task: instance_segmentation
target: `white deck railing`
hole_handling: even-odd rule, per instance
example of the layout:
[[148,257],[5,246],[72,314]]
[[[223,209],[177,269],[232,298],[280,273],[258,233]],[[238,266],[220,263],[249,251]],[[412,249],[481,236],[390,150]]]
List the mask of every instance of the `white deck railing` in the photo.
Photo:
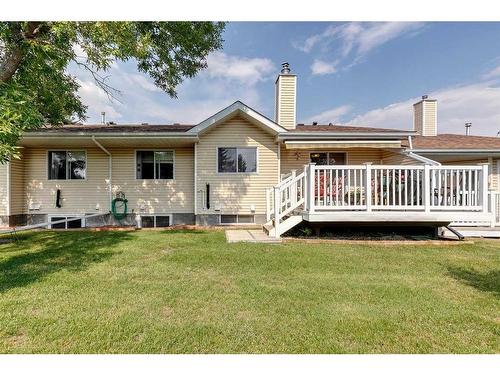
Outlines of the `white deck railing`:
[[488,170],[488,165],[468,166],[391,166],[366,164],[361,166],[320,166],[310,165],[309,170],[313,178],[309,182],[310,189],[313,193],[308,196],[310,204],[310,211],[339,210],[411,210],[434,211],[483,211],[488,205],[488,188],[487,184]]
[[469,166],[446,166],[418,165],[414,166],[392,165],[366,165],[348,166],[318,166],[311,164],[304,167],[304,171],[298,175],[295,170],[276,186],[266,191],[268,221],[274,219],[275,227],[288,215],[298,208],[307,213],[320,213],[342,211],[411,211],[434,212],[478,212],[491,214],[491,222],[500,223],[500,192],[488,192],[488,164]]

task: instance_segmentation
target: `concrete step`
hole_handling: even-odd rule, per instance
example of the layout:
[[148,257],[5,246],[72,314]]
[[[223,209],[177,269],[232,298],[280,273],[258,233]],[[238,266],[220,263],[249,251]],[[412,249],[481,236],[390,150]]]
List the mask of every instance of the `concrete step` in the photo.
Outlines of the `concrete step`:
[[[465,237],[472,238],[500,238],[500,228],[498,227],[493,228],[485,227],[452,227]],[[444,227],[440,235],[444,237],[457,238],[452,232],[445,228]]]

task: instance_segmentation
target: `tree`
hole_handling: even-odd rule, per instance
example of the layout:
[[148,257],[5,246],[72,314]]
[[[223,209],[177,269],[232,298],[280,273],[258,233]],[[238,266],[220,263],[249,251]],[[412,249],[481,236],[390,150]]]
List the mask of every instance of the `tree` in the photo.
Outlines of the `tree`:
[[[156,85],[172,97],[176,97],[176,88],[184,79],[195,76],[198,71],[206,67],[206,58],[209,53],[222,47],[222,33],[226,24],[219,22],[0,22],[0,163],[18,156],[17,144],[23,132],[41,127],[45,124],[58,125],[84,120],[87,108],[77,94],[79,86],[75,79],[65,70],[72,61],[92,74],[95,83],[111,97],[115,97],[116,90],[107,84],[105,73],[114,61],[136,60],[138,70],[150,75]],[[83,50],[85,57],[76,55],[78,49]]]

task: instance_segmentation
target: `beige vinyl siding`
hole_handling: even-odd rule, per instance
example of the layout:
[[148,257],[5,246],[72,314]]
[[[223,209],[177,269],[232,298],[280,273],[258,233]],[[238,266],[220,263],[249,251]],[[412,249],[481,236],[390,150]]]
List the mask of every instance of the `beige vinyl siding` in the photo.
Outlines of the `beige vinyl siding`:
[[492,173],[491,188],[500,191],[500,159],[494,159],[493,158],[491,168],[492,166]]
[[424,136],[437,136],[437,101],[433,100],[424,100],[414,104],[414,129],[420,134]]
[[194,213],[194,151],[193,147],[180,148],[173,148],[168,146],[157,150],[174,150],[174,180],[137,180],[135,175],[136,171],[135,158],[135,149],[109,149],[113,156],[113,192],[123,191],[128,199],[129,210],[133,209],[137,212],[141,212],[142,207],[146,213]]
[[[205,211],[205,201],[201,199],[203,195],[199,194],[197,214],[211,214],[216,213],[215,209],[218,205],[221,209],[221,213],[228,213],[251,214],[251,206],[255,205],[255,214],[265,214],[265,189],[278,184],[278,145],[274,142],[274,136],[238,116],[218,126],[201,136],[197,149],[198,160],[197,165],[197,182],[198,190],[205,190],[206,184],[210,184],[210,209]],[[217,173],[217,147],[257,147],[257,166],[258,172],[245,174],[233,173]]]
[[418,134],[422,135],[423,112],[423,102],[419,102],[414,104],[414,129]]
[[387,165],[420,165],[424,164],[424,163],[410,157],[409,156],[398,153],[388,151],[384,151],[386,152],[383,152],[382,164]]
[[424,112],[423,135],[430,136],[437,136],[437,101],[425,101],[423,109]]
[[279,75],[276,85],[276,122],[282,126],[289,129],[294,129],[296,125],[296,76],[292,75]]
[[366,162],[371,162],[374,164],[380,164],[381,162],[383,151],[378,149],[347,149],[349,150],[341,149],[335,149],[325,150],[327,149],[316,150],[312,148],[309,150],[287,150],[282,144],[281,149],[281,173],[287,174],[294,169],[298,171],[302,170],[304,166],[310,162],[310,153],[315,151],[324,152],[347,152],[347,163],[351,165],[360,165]]
[[[25,178],[27,203],[40,204],[41,208],[30,213],[60,213],[71,214],[94,213],[107,213],[109,209],[108,168],[108,157],[101,149],[87,148],[87,180],[47,180],[47,149],[31,149],[26,152],[25,165]],[[112,186],[113,192],[123,191],[128,201],[129,211],[140,212],[140,208],[144,208],[145,213],[188,213],[193,212],[193,148],[161,148],[175,151],[175,180],[135,180],[135,149],[109,149],[113,158],[113,166]],[[61,189],[62,208],[55,208],[55,202],[57,189]]]
[[15,159],[10,162],[10,215],[15,215],[22,214],[26,212],[26,191],[24,171],[24,159],[23,158],[19,159]]
[[[87,180],[48,180],[48,149],[35,148],[26,150],[24,156],[24,178],[26,186],[26,204],[30,214],[53,214],[57,213],[72,214],[95,213],[105,213],[109,210],[107,185],[108,169],[108,156],[98,149],[86,149],[87,159]],[[55,208],[57,189],[61,189],[62,208]],[[29,210],[32,205],[40,205],[40,210]],[[95,210],[98,203],[100,210]]]
[[0,164],[0,216],[8,215],[9,198],[8,185],[8,170],[9,168],[7,163],[3,163],[5,164]]

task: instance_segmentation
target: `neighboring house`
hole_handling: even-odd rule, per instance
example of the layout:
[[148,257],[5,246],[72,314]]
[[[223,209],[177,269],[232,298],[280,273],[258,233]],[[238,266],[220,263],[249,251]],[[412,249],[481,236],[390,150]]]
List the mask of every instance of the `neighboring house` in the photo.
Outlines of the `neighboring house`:
[[[495,223],[500,169],[500,138],[437,133],[437,101],[426,97],[414,105],[414,130],[408,131],[338,125],[296,124],[296,77],[285,64],[276,81],[276,115],[274,121],[238,101],[196,125],[118,125],[112,124],[47,127],[25,134],[20,142],[22,158],[0,166],[0,224],[11,225],[45,222],[67,217],[82,217],[81,221],[58,225],[63,227],[104,225],[118,223],[110,214],[111,202],[119,191],[128,199],[129,215],[120,222],[134,224],[137,215],[142,216],[142,226],[164,226],[178,224],[195,224],[203,225],[269,223],[266,230],[276,237],[303,220],[327,222],[395,222],[428,223],[439,225],[457,222],[479,225]],[[85,215],[97,213],[108,215],[84,219]]]

